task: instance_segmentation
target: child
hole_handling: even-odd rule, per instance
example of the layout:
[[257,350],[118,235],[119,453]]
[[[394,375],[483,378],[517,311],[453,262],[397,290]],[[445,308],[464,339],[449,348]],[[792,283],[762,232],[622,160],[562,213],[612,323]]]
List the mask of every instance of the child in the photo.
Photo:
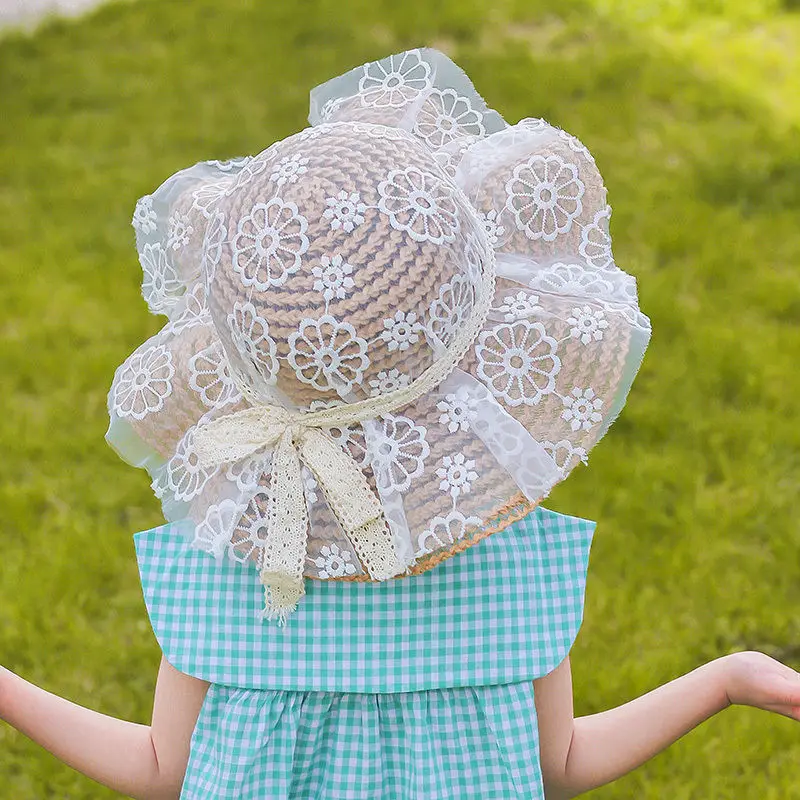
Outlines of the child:
[[8,672],[0,672],[0,716],[70,765],[110,788],[140,798],[569,798],[630,771],[711,715],[734,703],[753,705],[800,720],[800,674],[755,651],[722,657],[618,709],[573,720],[569,651],[580,624],[592,522],[547,511],[539,503],[595,445],[621,409],[650,337],[650,322],[638,309],[635,280],[614,265],[604,186],[589,151],[573,137],[535,118],[510,126],[484,104],[462,71],[436,50],[391,55],[331,81],[312,91],[311,126],[253,158],[200,164],[173,176],[137,205],[134,220],[148,306],[170,322],[118,369],[109,395],[109,442],[128,462],[148,468],[169,524],[135,536],[146,607],[163,652],[150,727],[111,719],[55,697]]

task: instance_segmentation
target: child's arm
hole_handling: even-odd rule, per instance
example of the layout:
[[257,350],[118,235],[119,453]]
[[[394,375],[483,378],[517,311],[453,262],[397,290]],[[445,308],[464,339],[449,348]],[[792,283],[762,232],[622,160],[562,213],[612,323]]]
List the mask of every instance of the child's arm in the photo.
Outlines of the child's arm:
[[151,726],[147,726],[119,720],[84,708],[43,690],[0,667],[0,717],[68,765],[109,788],[138,799],[147,800],[175,799],[179,796],[188,759],[190,739],[208,687],[207,683],[179,672],[162,658],[157,681]]
[[553,672],[533,682],[540,737],[540,761],[548,800],[564,800],[608,783],[635,769],[709,717],[735,703],[752,705],[800,720],[800,674],[763,654],[748,651],[716,659],[624,705],[601,713],[574,719],[571,671],[568,657]]

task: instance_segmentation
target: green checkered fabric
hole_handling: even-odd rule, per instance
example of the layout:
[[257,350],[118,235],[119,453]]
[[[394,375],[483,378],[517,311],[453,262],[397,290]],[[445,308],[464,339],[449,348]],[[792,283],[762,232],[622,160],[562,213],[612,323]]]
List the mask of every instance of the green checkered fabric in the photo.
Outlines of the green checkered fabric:
[[259,618],[264,593],[256,570],[235,562],[219,561],[190,545],[189,529],[177,522],[137,534],[135,540],[145,600],[155,634],[168,661],[180,670],[213,683],[250,689],[387,693],[517,682],[537,678],[554,669],[569,651],[581,624],[588,557],[595,523],[538,507],[526,517],[420,575],[380,582],[306,581],[306,594],[283,628]]
[[211,685],[192,740],[191,754],[181,800],[514,800],[544,800],[532,682],[387,694],[265,691]]
[[167,659],[179,670],[211,682],[193,737],[181,800],[412,800],[544,800],[533,680],[553,670],[569,651],[581,625],[588,558],[596,523],[538,508],[500,533],[494,534],[422,575],[376,583],[306,580],[306,594],[284,628],[259,620],[264,594],[255,570],[229,561],[219,562],[190,546],[191,529],[178,522],[135,535],[145,601],[155,633]]

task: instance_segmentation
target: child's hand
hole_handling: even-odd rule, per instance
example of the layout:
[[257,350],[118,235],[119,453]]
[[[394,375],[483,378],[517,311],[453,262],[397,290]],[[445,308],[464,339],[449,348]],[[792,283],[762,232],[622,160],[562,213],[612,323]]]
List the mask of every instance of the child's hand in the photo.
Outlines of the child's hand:
[[725,677],[726,693],[729,703],[747,705],[781,714],[795,720],[800,721],[800,673],[761,652],[753,651],[745,651],[722,657],[725,664]]

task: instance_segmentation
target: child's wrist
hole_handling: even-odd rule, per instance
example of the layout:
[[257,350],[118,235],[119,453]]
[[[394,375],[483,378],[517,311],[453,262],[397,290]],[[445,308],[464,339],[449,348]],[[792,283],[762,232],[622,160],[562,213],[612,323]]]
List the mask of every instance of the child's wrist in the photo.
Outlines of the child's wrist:
[[6,711],[8,704],[8,697],[13,676],[11,672],[0,665],[0,720],[6,720]]

